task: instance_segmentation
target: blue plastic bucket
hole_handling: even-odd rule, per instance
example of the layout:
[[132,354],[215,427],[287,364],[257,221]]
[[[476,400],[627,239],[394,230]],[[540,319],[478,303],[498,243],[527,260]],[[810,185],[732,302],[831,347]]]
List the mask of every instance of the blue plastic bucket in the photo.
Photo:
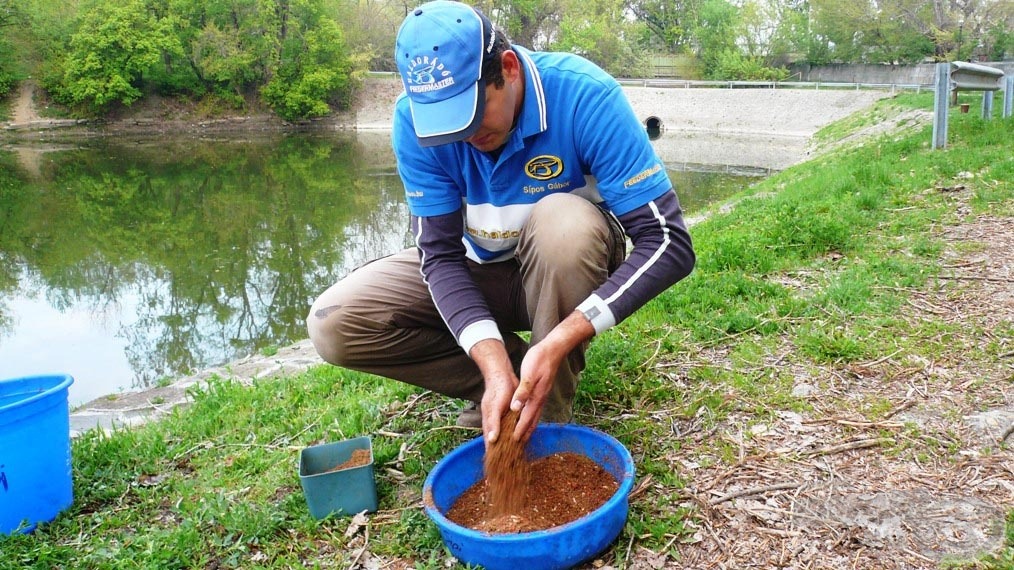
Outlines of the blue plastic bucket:
[[63,510],[71,505],[73,498],[71,467],[68,389],[74,379],[67,375],[51,375],[0,380],[0,534],[25,533],[33,531],[38,523],[51,521]]
[[484,443],[480,437],[463,444],[444,457],[428,475],[423,487],[424,511],[436,524],[446,546],[459,561],[481,566],[489,570],[558,570],[573,567],[594,557],[610,545],[624,528],[628,512],[628,498],[635,476],[635,468],[629,451],[615,438],[592,428],[570,424],[539,424],[525,450],[532,460],[561,452],[573,452],[592,459],[617,479],[619,486],[617,491],[604,505],[575,521],[543,531],[508,534],[489,534],[461,526],[446,518],[445,514],[462,494],[483,477]]

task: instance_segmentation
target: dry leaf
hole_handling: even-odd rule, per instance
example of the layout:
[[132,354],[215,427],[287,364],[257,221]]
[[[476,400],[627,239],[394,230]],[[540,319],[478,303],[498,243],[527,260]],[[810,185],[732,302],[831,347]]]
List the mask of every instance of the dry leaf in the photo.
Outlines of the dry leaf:
[[356,534],[357,532],[368,524],[368,519],[366,515],[366,511],[364,510],[354,516],[347,529],[345,532],[345,537],[350,538]]

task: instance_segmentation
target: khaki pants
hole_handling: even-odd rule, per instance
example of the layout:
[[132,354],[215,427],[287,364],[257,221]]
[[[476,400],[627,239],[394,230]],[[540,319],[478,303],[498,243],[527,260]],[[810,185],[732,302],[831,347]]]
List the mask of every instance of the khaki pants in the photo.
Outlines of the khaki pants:
[[[329,363],[402,381],[450,396],[480,402],[485,384],[477,366],[459,346],[441,318],[421,277],[418,250],[411,248],[363,265],[325,291],[313,304],[307,318],[308,334],[321,357]],[[559,193],[540,200],[522,230],[514,259],[490,264],[468,263],[472,274],[498,324],[517,374],[528,344],[515,332],[531,330],[530,341],[536,344],[607,278],[625,257],[625,239],[618,223],[612,216],[582,198]],[[571,420],[573,399],[584,362],[584,346],[573,351],[561,365],[543,412],[542,421],[566,422]]]

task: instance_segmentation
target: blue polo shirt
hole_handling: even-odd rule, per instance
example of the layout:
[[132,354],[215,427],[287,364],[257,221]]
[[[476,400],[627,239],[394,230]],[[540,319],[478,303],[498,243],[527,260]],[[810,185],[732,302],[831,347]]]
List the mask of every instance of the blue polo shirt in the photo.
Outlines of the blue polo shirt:
[[617,81],[599,68],[574,54],[535,52],[514,46],[525,72],[525,97],[522,112],[504,148],[496,159],[464,142],[424,148],[419,145],[414,134],[409,100],[403,95],[396,103],[392,140],[410,212],[419,217],[444,215],[463,209],[465,225],[464,242],[467,256],[480,263],[500,261],[512,257],[523,226],[534,204],[545,195],[562,192],[576,194],[604,206],[619,216],[651,202],[672,188],[666,172]]

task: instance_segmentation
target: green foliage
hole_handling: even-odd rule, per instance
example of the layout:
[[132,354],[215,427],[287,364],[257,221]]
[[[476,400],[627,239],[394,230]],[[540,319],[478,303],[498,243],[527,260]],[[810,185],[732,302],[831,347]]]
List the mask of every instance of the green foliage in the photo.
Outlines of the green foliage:
[[[263,89],[265,101],[286,118],[293,119],[324,115],[347,101],[373,52],[369,45],[357,53],[344,41],[334,3],[327,0],[293,0],[286,2],[259,0],[173,0],[165,3],[148,0],[86,0],[61,12],[38,0],[21,0],[28,5],[32,21],[31,34],[26,35],[22,49],[38,54],[40,60],[32,63],[43,84],[57,101],[92,115],[106,113],[118,105],[130,105],[149,92],[198,99],[205,97],[213,104],[237,108],[245,106],[249,96]],[[0,58],[0,88],[4,80],[4,58]],[[0,56],[5,52],[0,35]],[[352,12],[352,7],[336,6]]]
[[273,78],[262,90],[263,97],[279,116],[288,120],[295,120],[323,116],[331,113],[331,106],[347,103],[355,85],[355,62],[349,55],[340,28],[332,21],[323,19],[315,26],[306,30],[302,35],[292,34],[282,46],[281,64]]
[[485,13],[495,19],[495,23],[510,37],[513,43],[532,49],[542,49],[546,47],[547,36],[546,31],[552,28],[565,12],[563,2],[556,0],[516,0],[509,2],[501,2],[496,5],[481,6]]
[[0,0],[0,99],[7,95],[21,75],[17,66],[17,56],[15,48],[8,36],[10,28],[23,22],[24,18],[14,0]]
[[164,51],[179,50],[178,40],[172,34],[173,20],[157,20],[147,12],[143,0],[127,0],[123,2],[111,3],[105,0],[91,0],[82,7],[80,19],[75,32],[70,39],[69,50],[63,62],[63,82],[55,94],[62,101],[71,105],[83,107],[93,113],[101,113],[115,103],[129,105],[141,97],[140,81],[145,71],[159,62]]
[[738,12],[736,8],[725,0],[706,0],[701,8],[699,24],[695,32],[698,44],[697,54],[704,64],[705,75],[712,78],[714,73],[720,66],[720,61],[723,54],[738,52],[735,32],[738,25]]
[[628,37],[637,37],[638,25],[625,22],[623,4],[614,0],[597,0],[583,4],[583,10],[570,12],[565,15],[560,25],[559,36],[552,46],[554,50],[576,53],[594,62],[611,74],[620,77],[634,77],[646,75],[647,69],[647,61],[643,53],[637,50]]
[[[971,25],[967,30],[959,21],[973,21],[973,14],[958,15],[933,3],[900,1],[883,3],[860,2],[840,2],[836,0],[812,0],[810,14],[810,32],[806,47],[809,62],[818,64],[839,62],[854,63],[884,63],[907,64],[922,62],[927,56],[942,60],[965,59],[971,56],[980,39],[973,36]],[[972,10],[986,10],[983,5]]]
[[1005,22],[996,22],[991,25],[986,34],[986,42],[988,58],[993,61],[998,61],[1003,60],[1010,56],[1014,56],[1014,32]]
[[787,69],[771,67],[765,64],[764,58],[756,56],[749,56],[742,54],[739,50],[732,49],[723,51],[719,54],[713,68],[707,71],[709,78],[719,80],[764,81],[780,81],[786,79],[789,74]]
[[0,36],[0,98],[5,97],[11,90],[18,78],[18,75],[12,64],[14,60],[14,51],[10,43],[5,41]]
[[688,52],[692,50],[702,0],[634,0],[627,4],[640,21],[644,23],[652,38],[648,43],[654,48],[664,52]]

